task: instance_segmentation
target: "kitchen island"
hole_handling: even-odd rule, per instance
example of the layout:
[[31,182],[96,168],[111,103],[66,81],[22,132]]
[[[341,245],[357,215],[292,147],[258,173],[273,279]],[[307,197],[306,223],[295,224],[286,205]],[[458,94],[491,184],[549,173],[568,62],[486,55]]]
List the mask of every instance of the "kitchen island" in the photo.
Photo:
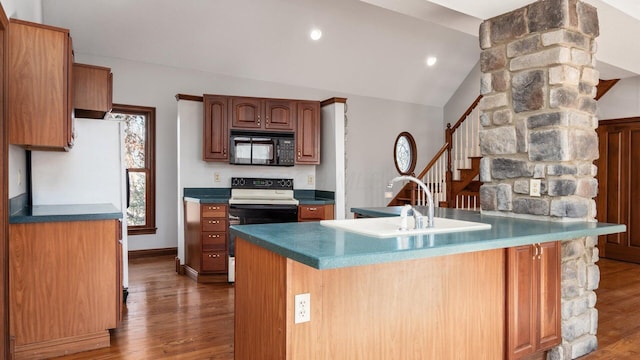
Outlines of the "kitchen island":
[[[527,245],[554,243],[558,241],[625,231],[624,225],[578,222],[551,222],[489,216],[462,210],[436,209],[435,216],[492,224],[491,229],[470,232],[379,238],[362,235],[325,226],[318,222],[281,224],[231,226],[231,230],[238,238],[236,246],[236,294],[235,359],[265,358],[286,359],[500,359],[505,357],[507,304],[509,295],[507,287],[507,249]],[[309,293],[310,321],[296,324],[294,320],[294,295]],[[372,216],[399,215],[400,207],[375,209],[351,209],[357,213]],[[543,259],[559,265],[558,251],[545,251]],[[556,318],[559,308],[548,318]]]

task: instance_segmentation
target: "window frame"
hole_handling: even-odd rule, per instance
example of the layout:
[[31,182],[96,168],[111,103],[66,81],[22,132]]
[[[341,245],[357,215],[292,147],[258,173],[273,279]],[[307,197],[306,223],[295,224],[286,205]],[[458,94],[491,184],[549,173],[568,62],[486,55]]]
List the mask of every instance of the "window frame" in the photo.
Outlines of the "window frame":
[[[145,200],[145,206],[146,224],[133,226],[128,224],[127,229],[128,235],[132,235],[155,234],[157,230],[156,223],[156,164],[155,160],[156,156],[155,136],[156,138],[155,127],[155,115],[156,111],[155,107],[119,104],[113,104],[111,113],[118,113],[145,116],[145,167],[143,171],[136,170],[141,168],[131,168],[136,169],[134,172],[143,172],[147,174]],[[131,169],[127,168],[127,176]],[[124,214],[126,219],[126,208]]]

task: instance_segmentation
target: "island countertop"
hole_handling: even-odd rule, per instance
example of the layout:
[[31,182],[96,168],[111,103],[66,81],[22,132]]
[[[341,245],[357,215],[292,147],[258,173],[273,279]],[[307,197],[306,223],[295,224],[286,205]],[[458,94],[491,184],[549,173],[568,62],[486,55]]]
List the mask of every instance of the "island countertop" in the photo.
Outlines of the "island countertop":
[[[463,232],[383,238],[372,237],[325,226],[318,222],[239,225],[230,226],[230,230],[232,234],[273,252],[317,269],[329,269],[398,261],[487,250],[554,241],[622,232],[626,231],[626,225],[591,222],[557,222],[484,215],[479,212],[442,208],[435,208],[435,216],[491,224],[491,229]],[[353,208],[353,212],[371,216],[394,216],[399,214],[401,207],[382,207],[380,208]]]

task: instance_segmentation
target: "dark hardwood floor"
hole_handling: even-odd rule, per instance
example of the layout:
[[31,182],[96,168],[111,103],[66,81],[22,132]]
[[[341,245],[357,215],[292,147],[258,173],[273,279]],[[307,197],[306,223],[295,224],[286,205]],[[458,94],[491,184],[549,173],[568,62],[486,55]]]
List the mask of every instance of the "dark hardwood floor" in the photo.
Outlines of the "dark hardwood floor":
[[[66,356],[58,359],[210,359],[233,360],[233,305],[234,295],[233,286],[228,284],[197,284],[186,277],[175,274],[174,256],[130,259],[129,296],[121,328],[112,332],[112,347]],[[601,272],[600,287],[597,291],[600,323],[598,332],[599,350],[581,358],[579,360],[640,360],[640,265],[602,259],[599,263]]]
[[234,291],[232,284],[198,284],[185,276],[176,275],[174,256],[132,258],[129,263],[129,294],[123,318],[122,326],[112,332],[110,348],[95,350],[62,357],[58,359],[84,359],[88,360],[111,359],[210,359],[229,360],[233,359]]

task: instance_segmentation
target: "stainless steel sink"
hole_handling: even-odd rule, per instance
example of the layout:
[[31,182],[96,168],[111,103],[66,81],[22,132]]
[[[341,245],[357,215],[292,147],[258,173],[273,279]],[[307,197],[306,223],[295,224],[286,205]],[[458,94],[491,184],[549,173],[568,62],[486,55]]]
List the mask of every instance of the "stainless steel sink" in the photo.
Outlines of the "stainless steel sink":
[[325,220],[321,221],[321,225],[361,234],[382,238],[410,235],[429,234],[439,234],[444,233],[486,230],[491,228],[491,224],[443,218],[434,217],[434,227],[421,229],[413,229],[414,224],[414,220],[411,216],[407,219],[409,230],[400,230],[401,222],[401,216],[395,217],[363,218],[357,219],[335,220]]

